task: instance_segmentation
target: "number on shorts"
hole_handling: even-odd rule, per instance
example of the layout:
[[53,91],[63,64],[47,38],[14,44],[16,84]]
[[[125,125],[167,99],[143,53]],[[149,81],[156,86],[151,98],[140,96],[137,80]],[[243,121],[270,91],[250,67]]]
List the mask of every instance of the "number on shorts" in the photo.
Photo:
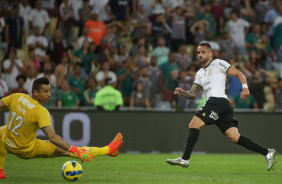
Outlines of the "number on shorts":
[[[20,128],[22,126],[23,122],[23,117],[21,116],[17,116],[16,119],[17,122],[20,122],[15,126],[14,127],[12,130],[12,134],[13,133],[17,136],[19,136],[19,134],[16,130]],[[16,112],[12,112],[12,116],[9,124],[8,129],[10,132],[13,122],[13,121],[16,115]]]

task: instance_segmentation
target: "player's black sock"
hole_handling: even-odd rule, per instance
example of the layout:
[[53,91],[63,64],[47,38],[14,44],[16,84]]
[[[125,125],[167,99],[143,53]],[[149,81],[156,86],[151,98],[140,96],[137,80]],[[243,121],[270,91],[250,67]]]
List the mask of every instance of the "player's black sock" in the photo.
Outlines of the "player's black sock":
[[240,136],[238,142],[236,143],[244,147],[249,150],[259,153],[265,156],[266,155],[268,154],[268,149],[265,148],[255,143],[251,140],[243,136]]
[[199,129],[194,128],[190,128],[189,131],[189,135],[187,139],[184,153],[182,157],[182,159],[186,160],[190,159],[190,156],[192,152],[194,146],[198,139],[200,131],[199,130]]

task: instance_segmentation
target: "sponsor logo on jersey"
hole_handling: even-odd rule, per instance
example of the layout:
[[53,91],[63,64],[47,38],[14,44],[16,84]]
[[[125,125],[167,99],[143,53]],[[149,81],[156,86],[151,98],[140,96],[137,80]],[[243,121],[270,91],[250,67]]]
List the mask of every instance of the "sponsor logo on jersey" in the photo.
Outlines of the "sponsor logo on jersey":
[[226,66],[220,62],[219,61],[219,65],[223,67],[225,69],[227,69],[227,66]]
[[27,108],[31,109],[35,107],[35,105],[29,102],[26,98],[22,97],[21,96],[18,100],[21,102],[23,102],[21,103],[27,107]]
[[212,119],[216,120],[220,117],[218,117],[218,113],[217,113],[213,111],[210,112],[212,113],[208,116]]

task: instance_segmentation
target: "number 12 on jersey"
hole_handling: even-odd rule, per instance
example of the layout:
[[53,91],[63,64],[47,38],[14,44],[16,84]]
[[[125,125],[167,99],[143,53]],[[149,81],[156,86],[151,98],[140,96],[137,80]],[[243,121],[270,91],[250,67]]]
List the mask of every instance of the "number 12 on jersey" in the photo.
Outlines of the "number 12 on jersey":
[[[17,136],[19,136],[19,134],[16,130],[20,128],[22,126],[23,122],[23,118],[22,116],[18,116],[16,117],[16,116],[16,112],[12,112],[12,114],[11,112],[12,116],[9,123],[8,129],[10,132],[13,122],[14,118],[17,122],[19,123],[13,127],[15,128],[12,129],[12,133],[13,133]],[[15,116],[16,118],[16,120],[15,118]]]

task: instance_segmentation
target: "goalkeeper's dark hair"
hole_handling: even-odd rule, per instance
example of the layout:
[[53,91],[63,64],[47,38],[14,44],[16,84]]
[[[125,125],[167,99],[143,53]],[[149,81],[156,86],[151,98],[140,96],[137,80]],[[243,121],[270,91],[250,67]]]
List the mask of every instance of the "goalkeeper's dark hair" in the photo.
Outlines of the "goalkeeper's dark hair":
[[32,90],[32,95],[34,91],[35,90],[39,92],[41,90],[41,86],[44,85],[48,85],[50,84],[48,79],[46,77],[43,77],[35,79],[34,83],[33,81]]

